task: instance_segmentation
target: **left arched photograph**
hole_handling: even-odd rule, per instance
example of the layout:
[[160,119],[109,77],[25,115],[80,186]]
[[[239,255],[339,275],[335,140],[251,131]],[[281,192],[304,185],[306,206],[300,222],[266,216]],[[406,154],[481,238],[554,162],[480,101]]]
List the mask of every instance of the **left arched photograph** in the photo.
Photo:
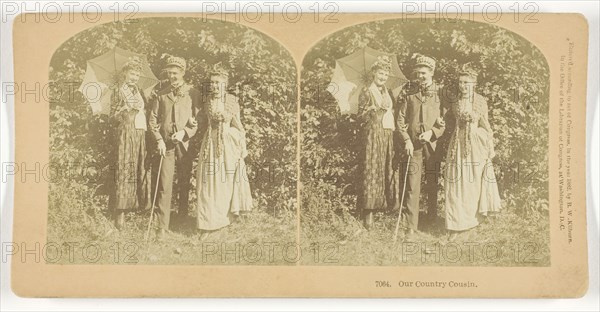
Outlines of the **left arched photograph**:
[[[71,244],[75,253],[86,257],[60,257],[60,264],[84,264],[289,265],[296,264],[285,258],[285,249],[297,245],[297,114],[297,69],[291,54],[276,40],[256,30],[236,23],[189,17],[150,17],[99,25],[85,30],[68,39],[54,53],[49,66],[50,96],[50,156],[48,228],[48,242],[57,245]],[[73,92],[64,92],[66,84]]]

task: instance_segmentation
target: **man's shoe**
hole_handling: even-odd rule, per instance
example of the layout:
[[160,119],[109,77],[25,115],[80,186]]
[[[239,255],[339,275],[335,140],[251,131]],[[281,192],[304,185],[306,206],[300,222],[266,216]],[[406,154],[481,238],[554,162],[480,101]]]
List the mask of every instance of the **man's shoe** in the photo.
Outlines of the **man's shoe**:
[[164,229],[158,229],[156,235],[157,240],[162,240],[164,239],[166,234],[166,230]]
[[205,230],[199,230],[200,235],[199,238],[200,241],[204,241],[209,237],[210,233],[209,231]]
[[124,211],[118,211],[116,214],[115,223],[115,227],[119,230],[123,229],[125,224],[125,215]]
[[416,231],[414,229],[410,228],[406,230],[405,237],[405,241],[410,242],[414,242],[416,239]]
[[456,240],[458,236],[458,232],[452,231],[449,236],[448,238],[448,242],[452,242],[456,241]]
[[374,220],[373,222],[374,216],[374,215],[372,211],[371,211],[365,214],[365,216],[364,225],[367,230],[370,230],[373,226]]

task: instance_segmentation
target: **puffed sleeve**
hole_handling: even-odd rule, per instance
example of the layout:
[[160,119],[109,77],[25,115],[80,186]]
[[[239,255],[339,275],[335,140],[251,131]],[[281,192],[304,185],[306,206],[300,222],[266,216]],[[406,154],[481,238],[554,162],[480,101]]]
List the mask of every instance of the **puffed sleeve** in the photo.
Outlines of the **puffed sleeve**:
[[111,120],[117,122],[121,119],[121,115],[123,111],[126,111],[126,105],[124,99],[124,98],[121,93],[119,88],[116,88],[112,94],[111,96],[110,109],[109,116]]
[[238,98],[231,96],[231,101],[232,101],[231,105],[233,113],[232,121],[231,122],[231,126],[237,129],[240,133],[241,158],[245,158],[247,156],[247,152],[246,133],[245,129],[241,121],[241,116],[239,102]]
[[361,91],[359,95],[358,102],[358,118],[362,124],[366,126],[375,122],[376,122],[377,108],[374,104],[373,99],[370,92],[372,92],[368,88],[364,87]]
[[359,94],[358,101],[358,112],[359,117],[363,117],[368,111],[368,107],[372,105],[370,96],[369,92],[367,88],[362,88]]
[[479,96],[480,100],[480,103],[478,111],[480,115],[478,126],[486,131],[488,136],[487,141],[487,145],[489,152],[488,156],[491,160],[495,155],[493,135],[493,131],[489,122],[489,117],[487,101],[483,96]]
[[443,121],[445,122],[441,123],[438,123],[436,119],[436,121],[432,128],[433,135],[432,139],[437,140],[441,138],[445,132],[445,126],[446,128],[445,121],[445,116],[447,112],[447,105],[445,100],[444,99],[444,95],[445,91],[443,87],[440,87],[440,89],[437,93],[437,95],[440,101],[439,118]]
[[[192,115],[189,117],[196,119],[198,110],[197,108],[199,104],[201,97],[200,92],[195,89],[191,88],[189,92],[190,97],[192,102]],[[198,129],[197,119],[195,123],[191,123],[188,121],[184,127],[185,134],[188,139],[191,139],[196,133]]]

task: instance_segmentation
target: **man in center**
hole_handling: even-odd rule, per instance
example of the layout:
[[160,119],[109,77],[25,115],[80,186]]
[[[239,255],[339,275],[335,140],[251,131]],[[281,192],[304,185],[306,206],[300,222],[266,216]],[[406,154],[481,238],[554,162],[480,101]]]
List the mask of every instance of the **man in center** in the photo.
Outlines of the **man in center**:
[[[181,223],[188,214],[190,183],[194,153],[189,150],[190,140],[196,133],[198,127],[196,117],[200,106],[201,96],[200,92],[184,81],[184,77],[186,69],[186,61],[179,57],[169,57],[165,69],[170,84],[158,92],[149,117],[149,127],[157,143],[158,151],[162,158],[162,164],[160,168],[158,190],[156,197],[156,205],[158,212],[159,229],[157,235],[160,239],[169,228],[170,221],[172,192],[175,174],[177,175],[178,205],[178,218]],[[157,164],[152,167],[157,170],[159,166]],[[153,174],[153,180],[157,178],[157,174]]]
[[405,170],[409,170],[406,184],[405,205],[402,213],[407,223],[407,235],[409,239],[413,238],[419,222],[419,205],[421,190],[421,183],[422,175],[425,174],[426,180],[423,190],[427,196],[427,219],[432,222],[436,220],[437,210],[438,179],[441,172],[441,151],[439,151],[437,142],[445,131],[445,125],[443,119],[446,109],[442,103],[443,95],[442,87],[433,81],[436,63],[433,58],[421,55],[416,56],[413,70],[414,80],[406,84],[398,97],[399,111],[396,124],[401,138],[404,154],[412,157]]

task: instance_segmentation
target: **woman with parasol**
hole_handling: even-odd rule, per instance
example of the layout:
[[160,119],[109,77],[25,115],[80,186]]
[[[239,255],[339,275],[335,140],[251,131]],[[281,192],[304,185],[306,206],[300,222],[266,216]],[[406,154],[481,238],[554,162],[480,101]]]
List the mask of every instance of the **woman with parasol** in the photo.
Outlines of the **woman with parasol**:
[[112,94],[109,117],[114,130],[113,143],[113,151],[114,184],[109,200],[109,207],[115,214],[115,226],[119,229],[123,228],[125,219],[125,210],[143,207],[149,203],[149,185],[145,178],[147,173],[146,160],[146,146],[145,135],[147,128],[147,122],[145,113],[146,99],[137,84],[142,71],[142,60],[133,55],[121,68],[119,73],[116,88]]
[[362,125],[362,140],[360,165],[361,179],[361,187],[358,195],[357,204],[359,211],[362,211],[365,227],[371,229],[373,222],[374,211],[392,208],[395,203],[395,187],[396,187],[394,167],[392,163],[394,152],[394,136],[395,124],[394,97],[391,90],[385,86],[389,76],[392,65],[391,57],[382,54],[370,67],[369,76],[369,81],[359,94],[358,107],[358,115]]

